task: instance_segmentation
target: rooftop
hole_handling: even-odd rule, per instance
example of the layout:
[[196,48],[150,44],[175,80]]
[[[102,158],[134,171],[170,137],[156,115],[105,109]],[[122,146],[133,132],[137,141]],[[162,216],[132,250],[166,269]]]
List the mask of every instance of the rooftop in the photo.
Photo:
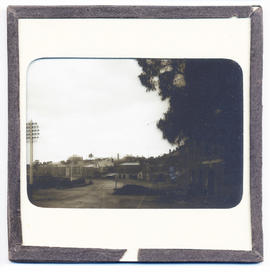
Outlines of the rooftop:
[[119,165],[126,166],[137,166],[141,164],[138,162],[124,162],[126,163],[122,163]]

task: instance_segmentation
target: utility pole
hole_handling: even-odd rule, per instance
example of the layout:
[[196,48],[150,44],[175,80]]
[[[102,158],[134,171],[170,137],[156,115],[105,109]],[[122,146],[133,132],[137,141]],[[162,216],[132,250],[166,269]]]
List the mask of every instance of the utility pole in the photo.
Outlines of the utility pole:
[[33,142],[39,138],[39,127],[37,123],[36,122],[32,122],[32,120],[26,124],[26,138],[28,142],[29,140],[30,146],[30,179],[29,184],[32,185],[33,183]]
[[116,174],[115,176],[115,188],[113,189],[117,189],[118,176]]

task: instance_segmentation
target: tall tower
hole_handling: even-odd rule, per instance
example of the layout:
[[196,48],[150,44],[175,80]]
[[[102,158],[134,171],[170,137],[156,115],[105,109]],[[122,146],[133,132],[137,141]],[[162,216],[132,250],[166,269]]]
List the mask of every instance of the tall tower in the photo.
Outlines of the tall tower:
[[29,184],[32,185],[33,183],[33,145],[34,141],[36,141],[39,137],[39,127],[37,123],[36,122],[32,122],[32,120],[26,124],[26,138],[28,142],[29,140],[30,146],[30,180]]

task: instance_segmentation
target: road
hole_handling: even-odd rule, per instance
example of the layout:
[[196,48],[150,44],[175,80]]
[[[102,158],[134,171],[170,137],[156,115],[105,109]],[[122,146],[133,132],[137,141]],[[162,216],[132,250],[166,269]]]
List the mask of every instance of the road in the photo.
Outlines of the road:
[[[32,199],[32,203],[40,207],[67,208],[169,208],[178,206],[182,203],[175,203],[160,201],[159,197],[154,195],[117,195],[113,194],[115,186],[115,182],[112,180],[102,179],[93,180],[93,184],[79,187],[60,189],[51,188],[49,189],[39,189],[33,192]],[[147,187],[151,187],[152,184],[141,181],[133,181],[132,184],[141,185]],[[125,184],[130,184],[130,181],[118,181],[117,188],[121,188]]]

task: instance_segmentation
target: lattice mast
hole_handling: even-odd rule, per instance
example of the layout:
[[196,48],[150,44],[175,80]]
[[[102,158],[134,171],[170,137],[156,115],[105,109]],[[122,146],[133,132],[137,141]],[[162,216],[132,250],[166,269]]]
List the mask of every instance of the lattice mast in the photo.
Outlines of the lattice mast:
[[39,127],[37,123],[31,120],[31,121],[26,124],[26,138],[27,140],[30,144],[30,174],[29,172],[30,179],[29,184],[33,185],[33,144],[39,137]]

